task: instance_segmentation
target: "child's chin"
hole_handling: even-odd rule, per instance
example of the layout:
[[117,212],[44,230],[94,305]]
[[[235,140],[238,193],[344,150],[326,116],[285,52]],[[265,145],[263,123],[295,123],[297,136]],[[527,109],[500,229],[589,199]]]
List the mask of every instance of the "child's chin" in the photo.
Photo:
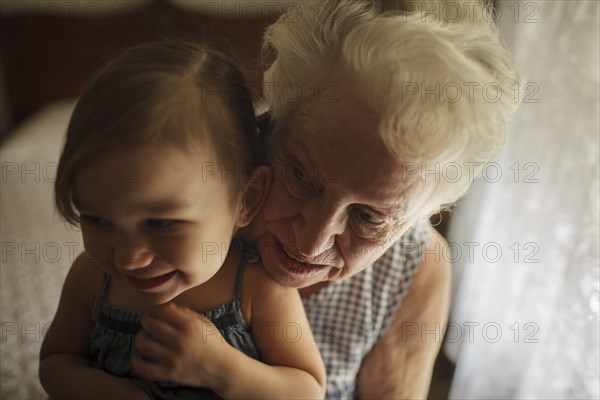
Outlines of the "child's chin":
[[182,292],[178,291],[173,293],[163,294],[157,294],[151,295],[147,293],[141,293],[142,296],[147,304],[147,305],[156,306],[162,305],[168,303],[176,298]]

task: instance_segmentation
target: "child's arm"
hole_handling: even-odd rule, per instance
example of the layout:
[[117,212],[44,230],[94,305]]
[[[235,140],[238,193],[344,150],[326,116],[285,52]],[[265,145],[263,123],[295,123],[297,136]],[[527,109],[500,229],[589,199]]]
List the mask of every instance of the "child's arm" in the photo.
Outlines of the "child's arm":
[[93,300],[96,296],[102,277],[102,272],[81,254],[74,263],[67,276],[56,315],[43,341],[40,356],[39,376],[43,387],[51,398],[76,399],[112,398],[117,399],[147,399],[145,393],[129,380],[117,377],[91,366],[89,351],[89,338],[91,333]]
[[145,330],[157,340],[151,340],[147,333],[140,332],[136,338],[136,343],[140,352],[153,361],[144,361],[136,357],[132,358],[134,369],[141,375],[153,380],[168,380],[179,383],[210,388],[223,398],[297,398],[308,399],[323,398],[325,391],[325,369],[304,312],[303,306],[297,290],[285,287],[276,282],[261,268],[247,267],[244,285],[244,301],[250,301],[252,331],[263,361],[254,360],[227,344],[211,322],[187,308],[169,303],[157,313],[156,318],[145,317],[141,320]]
[[266,398],[302,398],[307,399],[324,398],[326,382],[325,367],[308,322],[298,290],[281,285],[270,277],[262,267],[258,268],[247,267],[249,281],[244,286],[245,293],[250,293],[251,323],[253,335],[262,358],[262,363],[252,359],[246,362],[231,360],[229,367],[232,371],[222,393],[233,398],[245,397]]

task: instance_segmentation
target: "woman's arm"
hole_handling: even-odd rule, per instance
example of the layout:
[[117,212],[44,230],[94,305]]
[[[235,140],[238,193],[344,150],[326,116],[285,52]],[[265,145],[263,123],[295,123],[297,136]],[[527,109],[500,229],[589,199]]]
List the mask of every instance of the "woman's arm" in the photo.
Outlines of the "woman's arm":
[[190,309],[169,303],[159,309],[154,317],[144,316],[141,323],[144,328],[136,337],[136,345],[147,360],[132,356],[132,363],[137,373],[151,380],[166,380],[182,384],[210,388],[223,398],[295,398],[310,399],[323,398],[325,391],[325,369],[304,312],[303,306],[297,290],[285,287],[276,282],[258,265],[247,266],[244,279],[243,297],[244,313],[250,323],[254,339],[263,361],[257,361],[231,346],[222,337],[211,322]]
[[39,377],[43,387],[51,398],[72,399],[97,399],[104,398],[127,399],[148,399],[144,392],[127,379],[116,377],[91,366],[89,351],[89,339],[92,327],[92,308],[102,277],[100,270],[82,255],[76,259],[68,274],[62,292],[56,316],[44,338],[40,355]]
[[441,346],[449,311],[451,275],[450,264],[444,257],[440,250],[445,248],[447,242],[436,230],[432,228],[424,260],[420,266],[408,293],[388,330],[363,361],[358,379],[361,397],[367,399],[393,398],[426,399],[435,360]]

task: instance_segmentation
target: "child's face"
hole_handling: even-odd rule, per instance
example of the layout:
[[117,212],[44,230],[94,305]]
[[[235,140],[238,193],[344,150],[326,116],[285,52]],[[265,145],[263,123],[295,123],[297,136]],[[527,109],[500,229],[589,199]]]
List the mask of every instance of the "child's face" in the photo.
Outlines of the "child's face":
[[81,226],[86,252],[101,268],[115,279],[120,279],[130,288],[152,304],[161,304],[169,301],[184,291],[205,282],[217,272],[225,259],[235,227],[237,216],[233,209],[227,184],[216,171],[218,163],[211,148],[206,148],[192,156],[170,145],[120,149],[99,161],[83,166],[75,181],[74,200],[81,217]]

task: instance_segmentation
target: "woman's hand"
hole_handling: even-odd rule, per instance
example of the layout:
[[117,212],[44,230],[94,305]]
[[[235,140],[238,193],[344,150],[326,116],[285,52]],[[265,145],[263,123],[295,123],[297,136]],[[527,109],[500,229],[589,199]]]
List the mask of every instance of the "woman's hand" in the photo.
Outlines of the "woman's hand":
[[132,365],[135,371],[144,378],[155,381],[168,381],[186,385],[213,388],[223,371],[220,367],[220,361],[226,357],[232,349],[224,339],[213,323],[187,307],[179,306],[173,303],[168,303],[160,308],[154,317],[146,314],[142,318],[141,323],[142,327],[136,336],[136,345],[143,358],[132,355]]

